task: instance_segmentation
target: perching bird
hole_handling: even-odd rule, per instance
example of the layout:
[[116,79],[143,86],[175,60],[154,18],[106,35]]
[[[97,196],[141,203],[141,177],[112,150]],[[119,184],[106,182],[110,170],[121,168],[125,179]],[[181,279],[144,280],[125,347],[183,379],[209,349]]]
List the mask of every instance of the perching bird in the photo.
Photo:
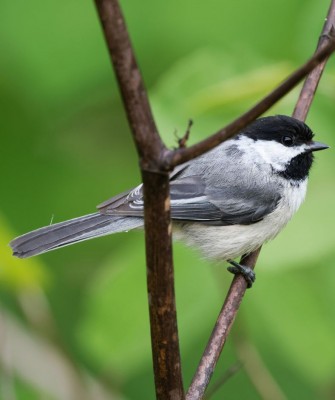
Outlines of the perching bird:
[[[265,242],[275,237],[284,227],[301,205],[305,197],[309,172],[312,165],[314,151],[326,149],[327,145],[313,141],[313,134],[310,128],[302,122],[287,116],[271,116],[256,120],[237,135],[208,152],[176,168],[170,176],[171,212],[175,237],[199,249],[205,257],[229,262],[235,258],[255,250]],[[41,228],[14,239],[10,244],[14,255],[21,258],[29,257],[75,243],[97,237],[143,227],[143,197],[142,184],[134,189],[116,196],[98,206],[98,212]],[[234,273],[243,272],[250,287],[255,276],[249,271],[244,271],[243,266]]]

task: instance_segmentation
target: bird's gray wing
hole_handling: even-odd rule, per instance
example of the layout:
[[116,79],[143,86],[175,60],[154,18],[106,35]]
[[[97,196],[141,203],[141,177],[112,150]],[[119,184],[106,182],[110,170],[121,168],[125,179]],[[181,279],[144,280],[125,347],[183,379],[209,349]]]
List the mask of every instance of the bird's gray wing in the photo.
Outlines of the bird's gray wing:
[[[202,178],[198,176],[189,176],[185,177],[178,177],[170,182],[171,210],[171,216],[173,220],[190,221],[195,221],[206,224],[213,225],[218,225],[251,224],[259,221],[275,209],[281,197],[275,194],[276,192],[267,186],[266,191],[264,187],[258,187],[246,188],[242,190],[237,186],[232,185],[225,187],[208,187]],[[143,216],[143,199],[142,184],[136,188],[130,191],[109,200],[98,207],[103,214],[116,215],[139,216]]]
[[[143,216],[143,200],[142,183],[140,185],[134,188],[127,191],[121,193],[105,201],[97,206],[97,208],[101,213],[106,214],[122,213],[127,211],[127,205],[129,205],[129,210],[134,216],[133,212],[136,212],[138,216]],[[176,167],[170,175],[170,181],[175,180],[183,171],[187,169],[188,163]]]

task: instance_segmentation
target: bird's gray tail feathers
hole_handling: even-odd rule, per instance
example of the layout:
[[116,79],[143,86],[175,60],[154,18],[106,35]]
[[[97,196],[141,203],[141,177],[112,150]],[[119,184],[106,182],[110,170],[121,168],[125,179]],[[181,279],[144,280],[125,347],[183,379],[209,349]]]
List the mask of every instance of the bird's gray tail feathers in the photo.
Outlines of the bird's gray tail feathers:
[[143,226],[143,219],[139,217],[129,217],[105,215],[98,213],[95,213],[63,222],[47,226],[28,233],[16,238],[9,243],[13,251],[13,255],[22,258],[26,258],[62,247],[93,238],[103,236],[114,233],[127,231],[133,229]]

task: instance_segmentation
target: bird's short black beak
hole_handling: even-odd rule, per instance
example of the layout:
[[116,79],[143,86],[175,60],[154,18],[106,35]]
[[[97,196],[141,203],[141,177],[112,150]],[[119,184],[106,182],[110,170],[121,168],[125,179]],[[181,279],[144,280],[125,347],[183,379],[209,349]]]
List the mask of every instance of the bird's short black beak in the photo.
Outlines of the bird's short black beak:
[[313,141],[309,143],[307,149],[306,147],[306,152],[312,152],[327,149],[329,148],[329,146],[325,144],[320,142]]

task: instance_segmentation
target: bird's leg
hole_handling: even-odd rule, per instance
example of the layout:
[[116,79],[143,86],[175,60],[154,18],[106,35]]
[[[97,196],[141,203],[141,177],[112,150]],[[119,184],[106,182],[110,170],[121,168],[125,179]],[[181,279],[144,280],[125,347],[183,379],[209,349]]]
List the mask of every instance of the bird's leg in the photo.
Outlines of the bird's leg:
[[255,282],[256,276],[255,272],[249,267],[240,264],[230,259],[226,261],[233,266],[227,268],[227,270],[235,275],[238,274],[242,274],[245,279],[247,283],[247,288],[251,288],[253,283]]

